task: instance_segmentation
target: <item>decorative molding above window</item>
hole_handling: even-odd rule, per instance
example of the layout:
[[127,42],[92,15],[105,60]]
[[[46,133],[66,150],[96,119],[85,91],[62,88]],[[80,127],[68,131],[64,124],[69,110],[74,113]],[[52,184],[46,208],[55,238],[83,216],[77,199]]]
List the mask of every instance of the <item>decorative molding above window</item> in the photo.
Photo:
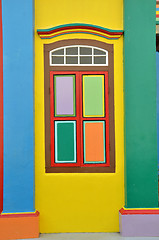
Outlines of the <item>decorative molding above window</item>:
[[100,37],[111,40],[116,40],[120,38],[123,35],[124,31],[122,30],[118,30],[110,29],[95,25],[90,24],[78,23],[71,23],[73,24],[68,24],[56,26],[48,29],[37,29],[37,32],[40,38],[43,39],[51,39],[60,36],[70,34],[78,34],[76,33],[84,34],[88,34]]
[[55,49],[50,51],[50,66],[58,66],[65,65],[70,66],[68,65],[78,66],[76,65],[85,66],[89,66],[93,65],[98,66],[108,66],[108,52],[107,50],[91,46],[81,45],[72,45],[70,46],[69,46],[58,48]]

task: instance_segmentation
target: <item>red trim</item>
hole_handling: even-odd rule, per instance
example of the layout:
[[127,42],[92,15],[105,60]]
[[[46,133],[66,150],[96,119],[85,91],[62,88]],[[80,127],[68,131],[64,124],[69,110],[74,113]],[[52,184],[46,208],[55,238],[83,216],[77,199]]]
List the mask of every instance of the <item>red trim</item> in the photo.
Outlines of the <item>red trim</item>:
[[[55,152],[54,148],[55,144],[54,135],[54,124],[55,120],[72,120],[76,121],[76,128],[77,132],[76,136],[78,136],[80,133],[80,125],[79,119],[80,117],[78,108],[79,104],[78,85],[78,72],[61,72],[57,71],[53,72],[51,70],[50,75],[50,102],[51,122],[50,126],[51,124],[51,166],[54,167],[67,167],[80,166],[80,141],[78,137],[77,137],[76,137],[77,155],[77,162],[75,163],[55,163]],[[53,76],[58,74],[59,75],[65,75],[63,74],[75,75],[76,89],[76,117],[55,117],[54,114],[54,86],[53,82],[54,82]]]
[[76,74],[76,109],[77,123],[76,121],[77,127],[77,132],[76,136],[77,144],[77,165],[75,166],[80,166],[81,162],[80,164],[81,158],[81,140],[80,142],[81,136],[81,132],[80,127],[81,129],[80,123],[81,125],[80,118],[80,95],[81,97],[80,88],[79,73],[78,71]]
[[50,145],[51,151],[51,166],[53,166],[54,160],[55,151],[54,146],[55,145],[54,138],[54,123],[53,125],[54,121],[53,122],[54,118],[54,106],[53,102],[54,96],[54,88],[53,79],[53,75],[51,71],[50,74],[50,117],[51,125],[50,123],[51,129],[51,147]]
[[106,119],[106,134],[105,132],[106,140],[106,161],[108,166],[110,166],[110,162],[109,147],[109,97],[108,93],[109,95],[108,91],[109,87],[108,86],[108,72],[106,72],[105,75],[105,113],[107,114],[105,114],[107,118]]
[[3,208],[3,46],[2,29],[2,5],[0,0],[0,212],[2,212]]
[[17,217],[15,218],[24,217],[35,217],[39,216],[40,213],[37,211],[34,213],[24,213],[20,214],[22,213],[16,214],[18,213],[12,214],[4,214],[0,215],[0,218],[13,218]]
[[[50,74],[50,111],[51,115],[50,119],[51,123],[51,164],[52,167],[70,167],[74,166],[89,167],[97,167],[97,166],[101,167],[106,167],[110,166],[109,151],[109,111],[108,90],[108,72],[89,72],[91,71],[83,72],[76,72],[66,71],[68,72],[62,71],[63,72],[55,71],[56,72],[51,71]],[[83,163],[83,121],[85,121],[86,120],[93,120],[100,121],[104,120],[106,124],[105,126],[106,146],[106,163],[86,164]],[[83,112],[82,105],[83,99],[82,94],[83,90],[82,83],[82,75],[89,75],[87,74],[92,75],[97,75],[101,74],[105,76],[105,117],[100,118],[100,117],[87,118],[83,117]],[[77,163],[55,163],[55,153],[54,146],[55,142],[54,137],[54,124],[55,120],[74,120],[76,121],[77,139],[76,137],[77,143]],[[53,85],[54,79],[54,75],[65,75],[63,74],[70,75],[75,75],[76,77],[76,116],[74,117],[55,117],[54,114],[54,83]]]
[[127,215],[130,214],[128,215],[137,214],[159,214],[159,209],[126,209],[126,210],[123,208],[118,211],[123,215]]
[[112,32],[99,28],[88,26],[82,26],[78,25],[80,26],[72,26],[62,27],[48,31],[42,31],[44,32],[38,31],[38,35],[43,35],[47,34],[47,35],[61,31],[68,30],[81,29],[85,29],[92,30],[104,33],[110,35],[120,35],[124,33],[122,32]]
[[[99,166],[106,167],[110,166],[109,161],[110,163],[109,156],[109,135],[107,135],[107,133],[109,134],[109,117],[108,117],[109,112],[108,91],[108,72],[102,72],[96,71],[98,72],[80,72],[81,90],[81,94],[83,90],[82,83],[82,75],[88,75],[86,74],[93,75],[105,75],[105,80],[104,78],[105,86],[105,117],[87,118],[83,117],[83,110],[81,106],[81,131],[82,135],[81,137],[82,147],[81,152],[82,150],[82,157],[81,166],[84,167],[95,167]],[[83,121],[85,121],[86,120],[91,120],[100,121],[105,120],[105,132],[106,140],[105,138],[106,146],[106,163],[98,164],[100,163],[90,164],[84,164],[83,153]],[[82,107],[82,102],[83,100],[82,98],[81,105]],[[82,93],[81,96],[83,96]]]

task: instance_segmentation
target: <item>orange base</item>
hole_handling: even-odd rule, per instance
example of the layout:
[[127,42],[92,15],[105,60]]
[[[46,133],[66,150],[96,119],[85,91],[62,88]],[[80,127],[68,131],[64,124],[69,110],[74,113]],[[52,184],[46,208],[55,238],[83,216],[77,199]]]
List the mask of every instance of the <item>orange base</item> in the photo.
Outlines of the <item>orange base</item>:
[[0,240],[15,239],[35,238],[38,238],[39,236],[39,213],[37,210],[36,213],[16,214],[4,214],[0,215]]

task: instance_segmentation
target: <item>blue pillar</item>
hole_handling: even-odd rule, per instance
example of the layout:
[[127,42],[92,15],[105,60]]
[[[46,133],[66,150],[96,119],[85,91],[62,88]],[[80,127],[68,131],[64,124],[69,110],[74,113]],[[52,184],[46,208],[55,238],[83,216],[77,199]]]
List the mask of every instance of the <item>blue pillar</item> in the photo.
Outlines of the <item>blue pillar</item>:
[[34,88],[33,77],[33,61],[34,41],[33,37],[34,29],[33,0],[2,0],[2,12],[3,34],[3,60],[4,102],[4,170],[3,211],[4,213],[27,212],[35,212],[34,205],[34,111],[33,92]]

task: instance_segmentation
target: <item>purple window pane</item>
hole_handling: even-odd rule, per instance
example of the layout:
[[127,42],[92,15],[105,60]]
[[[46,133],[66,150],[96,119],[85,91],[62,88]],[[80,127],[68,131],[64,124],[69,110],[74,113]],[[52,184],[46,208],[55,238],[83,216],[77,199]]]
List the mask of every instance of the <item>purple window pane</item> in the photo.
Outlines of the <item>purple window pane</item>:
[[74,113],[74,102],[73,95],[74,97],[73,90],[74,92],[73,84],[73,80],[74,82],[73,76],[57,76],[56,79],[56,110],[55,114],[58,115],[73,115]]

